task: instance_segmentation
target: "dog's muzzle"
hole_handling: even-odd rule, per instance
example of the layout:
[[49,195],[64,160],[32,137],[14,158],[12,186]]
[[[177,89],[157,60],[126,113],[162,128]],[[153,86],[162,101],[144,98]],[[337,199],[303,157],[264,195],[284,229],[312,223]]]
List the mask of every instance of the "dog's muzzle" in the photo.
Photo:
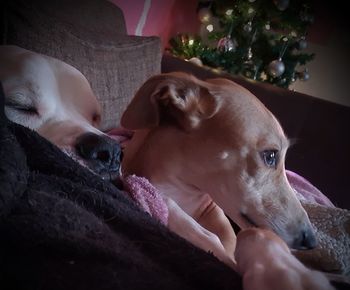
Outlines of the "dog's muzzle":
[[119,178],[120,172],[120,167],[122,156],[122,151],[120,145],[112,139],[108,137],[103,135],[98,135],[90,132],[82,135],[78,138],[75,147],[76,151],[84,161],[89,168],[94,172],[102,177],[103,179],[112,180]]

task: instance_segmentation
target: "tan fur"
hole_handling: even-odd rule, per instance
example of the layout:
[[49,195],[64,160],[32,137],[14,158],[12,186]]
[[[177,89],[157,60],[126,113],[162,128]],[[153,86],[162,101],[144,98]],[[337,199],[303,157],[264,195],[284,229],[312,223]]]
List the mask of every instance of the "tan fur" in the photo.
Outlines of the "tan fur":
[[254,228],[241,231],[237,237],[237,245],[235,254],[237,263],[237,269],[243,277],[243,288],[246,290],[254,290],[258,289],[265,290],[334,290],[325,275],[320,272],[308,269],[297,259],[293,256],[284,241],[271,231]]
[[[180,227],[169,227],[206,251],[212,251],[219,257],[227,256],[232,262],[235,236],[229,222],[223,212],[242,228],[252,227],[251,221],[257,226],[274,230],[292,247],[305,229],[312,234],[311,225],[306,213],[297,199],[287,180],[284,165],[285,156],[289,143],[278,121],[264,105],[246,89],[226,79],[215,79],[203,81],[185,73],[170,73],[156,76],[150,79],[140,88],[122,116],[121,124],[126,128],[135,130],[134,137],[126,148],[123,166],[124,174],[135,174],[146,177],[170,200],[178,205],[174,210],[178,211],[175,216],[187,215],[184,221],[191,222],[185,231]],[[266,150],[278,150],[279,160],[275,168],[268,168],[260,155]],[[208,230],[219,239],[210,237],[205,243],[203,238]],[[213,202],[223,209],[207,210]],[[193,233],[188,234],[188,229],[192,229]],[[170,217],[169,223],[174,224]],[[225,252],[220,252],[223,247]]]

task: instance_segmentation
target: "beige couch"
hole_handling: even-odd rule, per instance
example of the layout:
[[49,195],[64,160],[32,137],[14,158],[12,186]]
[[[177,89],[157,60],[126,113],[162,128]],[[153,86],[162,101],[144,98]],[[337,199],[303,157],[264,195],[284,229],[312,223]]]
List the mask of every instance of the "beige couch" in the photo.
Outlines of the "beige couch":
[[1,7],[5,22],[1,27],[2,44],[12,44],[60,59],[79,69],[88,79],[103,109],[101,129],[106,130],[117,126],[122,112],[138,87],[149,77],[160,72],[161,56],[160,39],[156,37],[140,37],[127,35],[123,13],[116,5],[104,0],[66,0],[54,1],[36,0],[32,1],[18,0],[3,1]]

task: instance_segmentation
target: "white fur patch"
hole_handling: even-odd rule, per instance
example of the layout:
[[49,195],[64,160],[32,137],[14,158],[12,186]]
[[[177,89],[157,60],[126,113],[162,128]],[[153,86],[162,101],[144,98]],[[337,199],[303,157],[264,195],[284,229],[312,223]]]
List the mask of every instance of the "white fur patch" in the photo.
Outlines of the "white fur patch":
[[220,153],[220,159],[224,160],[228,158],[229,154],[227,151],[224,151]]

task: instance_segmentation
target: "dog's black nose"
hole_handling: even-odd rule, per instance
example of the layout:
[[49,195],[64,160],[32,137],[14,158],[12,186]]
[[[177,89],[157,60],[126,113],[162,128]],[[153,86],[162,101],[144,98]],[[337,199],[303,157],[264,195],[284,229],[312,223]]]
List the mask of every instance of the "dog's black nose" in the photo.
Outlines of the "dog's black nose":
[[77,152],[83,159],[87,161],[89,167],[94,171],[99,174],[115,172],[119,171],[122,155],[121,147],[115,141],[108,137],[103,135],[99,135],[92,133],[85,133],[78,138],[75,146]]
[[294,245],[293,248],[298,249],[312,249],[316,247],[317,245],[317,240],[314,232],[311,228],[307,228],[302,230],[299,237],[294,241]]

